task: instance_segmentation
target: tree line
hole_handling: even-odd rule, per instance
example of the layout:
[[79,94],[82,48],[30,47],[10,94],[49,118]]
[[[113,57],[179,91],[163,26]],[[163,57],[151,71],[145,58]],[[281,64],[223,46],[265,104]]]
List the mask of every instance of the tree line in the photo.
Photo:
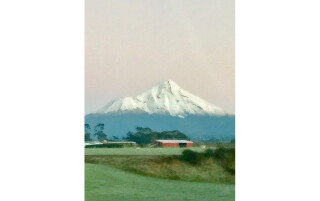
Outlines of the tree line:
[[[94,132],[93,136],[97,138],[99,142],[100,141],[107,140],[107,135],[108,134],[104,133],[104,124],[101,123],[97,124],[94,128]],[[92,141],[91,128],[89,124],[85,124],[85,141]]]
[[139,144],[143,145],[155,143],[156,140],[164,139],[163,140],[169,139],[188,140],[189,140],[188,136],[178,130],[170,131],[161,131],[163,132],[153,131],[153,130],[149,128],[137,127],[136,130],[136,132],[128,132],[125,138],[125,139],[129,141],[133,141]]
[[[121,140],[129,141],[133,141],[137,143],[138,144],[143,145],[155,143],[156,140],[166,140],[170,139],[185,140],[189,140],[189,137],[185,134],[178,130],[168,131],[161,131],[163,132],[154,131],[151,129],[147,127],[136,127],[134,132],[129,131],[124,138],[123,136]],[[98,141],[102,141],[107,140],[107,135],[104,131],[104,124],[100,123],[94,127],[94,133],[92,136],[91,132],[91,128],[89,124],[85,124],[85,141],[91,141],[94,139],[91,137],[95,137]],[[120,140],[118,137],[114,136],[112,138],[118,141]]]

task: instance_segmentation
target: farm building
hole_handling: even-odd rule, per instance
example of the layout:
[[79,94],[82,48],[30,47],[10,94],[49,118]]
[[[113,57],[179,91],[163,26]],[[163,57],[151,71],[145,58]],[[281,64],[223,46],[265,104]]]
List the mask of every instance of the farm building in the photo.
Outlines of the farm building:
[[193,146],[193,142],[185,140],[156,140],[156,145],[162,147],[191,147]]

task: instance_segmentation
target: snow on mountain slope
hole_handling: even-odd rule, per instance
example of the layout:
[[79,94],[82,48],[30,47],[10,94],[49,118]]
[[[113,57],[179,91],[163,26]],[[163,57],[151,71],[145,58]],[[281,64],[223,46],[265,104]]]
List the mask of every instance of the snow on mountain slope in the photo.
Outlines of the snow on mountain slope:
[[180,87],[174,82],[170,80],[167,80],[160,83],[149,90],[133,98],[131,97],[127,97],[120,99],[115,100],[110,103],[96,113],[113,113],[136,112],[146,112],[150,114],[169,114],[172,116],[178,116],[182,118],[189,114],[198,115],[222,115],[226,114],[222,109],[188,92]]

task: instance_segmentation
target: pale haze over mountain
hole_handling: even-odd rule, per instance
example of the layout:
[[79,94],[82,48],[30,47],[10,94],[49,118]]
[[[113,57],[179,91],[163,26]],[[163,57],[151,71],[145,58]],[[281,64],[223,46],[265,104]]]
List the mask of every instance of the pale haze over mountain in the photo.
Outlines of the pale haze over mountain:
[[125,96],[134,97],[157,82],[170,78],[184,88],[201,98],[222,108],[229,113],[235,113],[235,75],[234,64],[235,60],[234,47],[234,0],[206,0],[196,1],[174,0],[161,0],[157,1],[143,0],[138,1],[122,0],[111,1],[107,0],[91,0],[86,2],[85,51],[85,106],[86,114],[95,112],[114,99]]

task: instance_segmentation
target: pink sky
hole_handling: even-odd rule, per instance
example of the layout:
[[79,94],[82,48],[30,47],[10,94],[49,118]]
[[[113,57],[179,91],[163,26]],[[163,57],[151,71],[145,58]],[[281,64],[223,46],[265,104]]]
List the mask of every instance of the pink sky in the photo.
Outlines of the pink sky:
[[171,79],[183,88],[196,95],[222,108],[228,112],[234,113],[235,107],[235,82],[234,77],[235,73],[234,66],[234,0],[204,0],[200,1],[190,0],[142,0],[138,1],[122,0],[86,0],[86,46],[85,101],[86,113],[94,112],[115,98],[126,96],[134,96],[150,88],[160,80]]

